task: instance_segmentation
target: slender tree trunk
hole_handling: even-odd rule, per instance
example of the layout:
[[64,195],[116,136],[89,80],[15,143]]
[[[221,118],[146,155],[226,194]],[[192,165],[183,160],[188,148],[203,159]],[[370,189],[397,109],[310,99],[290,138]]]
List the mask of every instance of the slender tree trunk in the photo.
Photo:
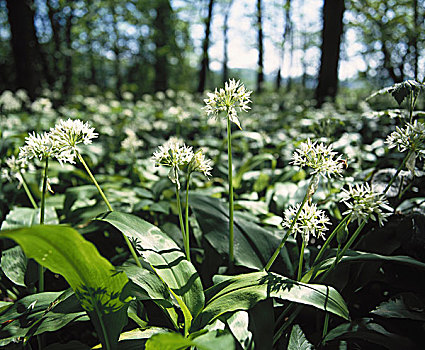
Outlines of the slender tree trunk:
[[284,16],[285,20],[284,29],[282,37],[282,46],[280,62],[278,71],[276,77],[276,90],[278,91],[281,87],[282,81],[281,72],[284,62],[285,51],[286,46],[287,38],[290,33],[292,29],[291,16],[291,0],[286,0],[286,2],[283,8],[284,10]]
[[119,32],[117,15],[115,6],[117,2],[113,0],[110,5],[110,9],[112,14],[112,28],[114,35],[114,41],[112,50],[114,53],[114,62],[113,62],[115,78],[115,92],[118,98],[121,99],[122,76],[121,75],[120,55],[121,53],[119,45],[119,41],[120,37]]
[[419,61],[419,57],[420,53],[418,49],[418,36],[420,35],[419,30],[419,21],[418,4],[418,0],[413,0],[414,14],[414,27],[413,40],[414,60],[414,79],[418,81],[419,67],[418,63]]
[[65,41],[64,64],[64,77],[63,94],[63,98],[66,99],[69,95],[71,91],[72,87],[72,77],[73,73],[72,64],[72,23],[74,15],[74,10],[72,2],[70,5],[70,12],[67,17],[65,27]]
[[154,70],[155,70],[154,91],[164,91],[168,88],[169,80],[169,64],[167,56],[169,55],[170,49],[170,44],[173,40],[170,38],[174,36],[171,23],[170,23],[172,16],[172,8],[169,0],[157,0],[156,9],[156,16],[154,22],[154,40],[156,48],[154,53],[155,57]]
[[36,48],[38,44],[34,24],[34,14],[32,10],[33,0],[7,0],[8,17],[11,33],[11,45],[15,63],[16,71],[16,87],[25,89],[32,99],[37,95],[37,91],[40,87],[41,81],[39,60],[39,56]]
[[225,10],[224,18],[223,33],[224,42],[223,47],[223,61],[222,74],[222,78],[223,82],[227,81],[229,79],[228,64],[228,32],[229,26],[228,24],[230,12],[233,2],[233,0],[230,0],[228,6]]
[[214,0],[209,0],[208,10],[208,14],[205,20],[205,35],[203,43],[203,50],[201,63],[201,67],[199,73],[199,82],[197,91],[202,93],[205,89],[207,74],[209,67],[209,57],[208,53],[210,37],[211,24],[213,11]]
[[320,107],[327,98],[334,100],[337,94],[338,82],[338,66],[339,62],[341,38],[343,31],[343,16],[345,8],[344,0],[324,0],[323,13],[322,46],[321,44],[321,60],[317,87],[315,92],[315,96],[317,103],[317,107]]
[[262,0],[257,0],[257,19],[258,41],[258,57],[257,80],[257,91],[260,92],[262,91],[264,80],[264,51],[263,42],[262,11]]

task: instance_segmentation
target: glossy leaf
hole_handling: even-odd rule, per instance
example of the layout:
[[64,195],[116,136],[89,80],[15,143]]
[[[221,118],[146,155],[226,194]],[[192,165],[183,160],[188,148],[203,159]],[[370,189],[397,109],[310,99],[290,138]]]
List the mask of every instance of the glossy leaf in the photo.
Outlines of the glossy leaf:
[[203,311],[194,322],[193,327],[197,329],[201,329],[207,324],[211,322],[219,316],[227,312],[250,309],[257,303],[268,298],[277,298],[303,304],[309,305],[335,314],[347,320],[349,316],[347,307],[342,297],[334,288],[323,285],[313,284],[306,284],[294,281],[273,273],[269,273],[262,271],[235,276],[209,288],[206,292],[207,302]]
[[193,265],[185,259],[185,256],[173,240],[157,227],[149,223],[134,215],[114,211],[101,215],[98,219],[108,222],[119,230],[129,238],[129,240],[135,242],[136,250],[143,256],[144,260],[150,264],[158,275],[166,284],[176,296],[180,298],[187,307],[192,317],[196,316],[204,306],[204,296],[202,284],[199,276]]
[[[280,243],[280,239],[273,234],[252,222],[243,219],[238,217],[234,221],[234,235],[235,243],[234,247],[235,255],[235,264],[257,270],[263,268],[273,253]],[[224,255],[228,253],[228,229],[229,225],[228,210],[224,203],[218,199],[193,193],[190,198],[190,205],[195,214],[204,236],[207,240],[220,254]]]
[[2,252],[1,257],[1,268],[4,273],[11,281],[17,285],[25,287],[25,274],[27,266],[27,259],[20,246],[16,246]]
[[300,326],[298,325],[294,325],[291,332],[288,345],[288,350],[309,350],[313,349],[313,347],[311,343],[309,343],[304,334]]
[[[111,346],[117,341],[120,331],[127,321],[126,313],[128,297],[126,287],[128,279],[124,273],[117,273],[111,263],[101,256],[93,244],[87,241],[76,231],[70,227],[60,226],[39,225],[31,227],[7,231],[3,231],[0,236],[15,240],[22,248],[28,258],[33,258],[41,265],[63,276],[74,290],[82,306],[89,314],[97,330],[100,337],[105,344],[109,342]],[[106,328],[107,338],[103,329]]]

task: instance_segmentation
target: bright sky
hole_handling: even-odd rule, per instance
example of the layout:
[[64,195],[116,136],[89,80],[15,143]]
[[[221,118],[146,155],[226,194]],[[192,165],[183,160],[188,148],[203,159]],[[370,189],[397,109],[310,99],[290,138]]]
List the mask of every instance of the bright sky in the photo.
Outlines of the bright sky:
[[[304,58],[307,69],[307,73],[313,76],[317,74],[320,57],[320,51],[321,11],[323,0],[292,0],[292,20],[294,24],[294,50],[291,64],[288,49],[284,57],[282,75],[300,76],[302,72],[302,62]],[[253,68],[257,68],[258,52],[256,48],[257,34],[255,26],[256,0],[234,0],[230,14],[228,39],[229,68]],[[265,47],[264,57],[265,71],[268,74],[276,72],[282,60],[279,45],[282,39],[284,20],[284,13],[282,7],[285,0],[263,0]],[[361,44],[356,43],[356,37],[353,29],[345,32],[345,43],[341,57],[339,75],[341,80],[354,76],[360,70],[365,70],[365,64],[360,55]],[[218,1],[214,8],[214,16],[212,26],[212,41],[209,52],[211,61],[210,68],[214,70],[221,70],[223,55],[223,7]],[[303,37],[299,33],[304,32],[317,32],[315,39],[318,45],[311,48],[304,54],[302,49]],[[204,25],[195,25],[192,30],[192,35],[198,48],[204,36]]]

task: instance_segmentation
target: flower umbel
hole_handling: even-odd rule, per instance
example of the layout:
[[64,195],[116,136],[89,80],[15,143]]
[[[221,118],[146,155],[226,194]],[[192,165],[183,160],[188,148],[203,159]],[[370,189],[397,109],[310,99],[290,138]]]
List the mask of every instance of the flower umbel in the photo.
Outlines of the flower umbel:
[[412,150],[417,153],[418,157],[421,158],[425,157],[425,125],[422,123],[415,120],[412,125],[410,122],[406,124],[405,128],[396,127],[396,131],[392,132],[387,138],[386,142],[389,149],[397,147],[398,151],[403,152],[407,150]]
[[208,159],[206,159],[201,149],[193,155],[191,162],[190,160],[189,168],[189,172],[197,171],[203,173],[208,179],[211,175],[212,165],[212,160]]
[[178,172],[180,168],[189,164],[192,159],[194,155],[191,147],[187,146],[175,137],[171,137],[164,145],[158,147],[158,150],[153,153],[152,160],[155,162],[155,166],[163,165],[171,167],[170,171],[168,176],[172,182],[177,184],[180,189],[180,184],[178,178]]
[[64,152],[69,155],[67,161],[74,164],[74,159],[78,150],[77,149],[77,145],[82,143],[87,145],[92,143],[92,139],[97,137],[99,135],[93,131],[96,130],[90,126],[88,122],[85,123],[80,120],[75,120],[69,119],[65,121],[61,120],[54,126],[56,127],[50,129],[50,134],[52,139],[56,142],[60,152]]
[[[307,245],[310,237],[310,234],[317,238],[324,237],[324,231],[329,229],[325,226],[331,223],[323,210],[317,209],[317,206],[314,202],[313,204],[305,203],[298,218],[293,227],[293,233],[296,238],[297,233],[301,234],[304,241]],[[290,228],[293,220],[296,216],[301,204],[299,204],[292,206],[285,210],[284,214],[285,218],[282,224],[285,228]]]
[[0,174],[3,179],[4,177],[7,181],[12,182],[14,178],[15,179],[18,180],[19,184],[21,184],[23,180],[22,175],[25,171],[27,166],[27,164],[24,158],[17,159],[12,154],[12,156],[6,159],[5,162],[6,163],[6,167],[2,168],[1,174]]
[[246,90],[244,85],[235,79],[231,79],[225,83],[225,88],[215,89],[214,93],[208,93],[208,98],[203,100],[206,105],[204,108],[207,114],[216,117],[218,116],[220,112],[226,112],[228,118],[233,122],[241,129],[241,126],[237,114],[237,108],[241,111],[246,112],[251,108],[247,105],[251,102],[250,97],[252,91]]
[[29,134],[29,136],[25,138],[25,145],[21,147],[18,158],[26,161],[30,160],[37,157],[40,161],[48,157],[57,156],[58,146],[55,141],[51,138],[49,133],[37,134],[34,131],[33,134]]
[[350,214],[352,219],[357,219],[359,225],[362,221],[366,221],[370,218],[375,221],[377,220],[380,226],[383,226],[386,219],[390,214],[382,211],[383,208],[389,208],[389,203],[383,194],[373,191],[368,183],[364,184],[357,184],[354,186],[349,185],[348,190],[342,188],[342,200],[348,208],[348,210],[342,214]]
[[333,152],[332,146],[325,146],[323,143],[319,144],[308,139],[307,142],[303,142],[298,149],[297,148],[293,154],[291,164],[302,167],[307,166],[313,169],[313,174],[318,173],[325,177],[331,177],[331,175],[341,175],[345,161],[340,154],[337,158],[337,152]]

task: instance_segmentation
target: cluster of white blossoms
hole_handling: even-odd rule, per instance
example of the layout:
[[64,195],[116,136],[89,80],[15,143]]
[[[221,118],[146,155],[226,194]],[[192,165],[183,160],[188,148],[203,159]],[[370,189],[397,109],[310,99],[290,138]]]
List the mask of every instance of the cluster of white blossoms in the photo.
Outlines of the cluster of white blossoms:
[[81,143],[86,144],[90,144],[93,138],[97,137],[98,135],[88,123],[84,123],[80,120],[73,120],[69,119],[65,121],[60,120],[58,124],[48,132],[44,132],[43,134],[36,134],[35,132],[26,137],[24,146],[20,148],[19,159],[24,159],[27,161],[37,157],[40,161],[49,158],[56,158],[61,164],[66,163],[74,164],[77,151],[77,145]]
[[[296,238],[297,233],[301,234],[302,237],[306,245],[308,243],[311,235],[317,238],[324,237],[324,231],[329,229],[325,226],[330,224],[330,221],[323,210],[317,209],[317,205],[314,203],[310,204],[306,202],[303,207],[297,220],[294,224],[292,232]],[[301,204],[299,204],[292,206],[285,210],[284,214],[285,218],[282,224],[285,228],[290,228],[294,220],[299,209]]]
[[214,93],[207,93],[208,98],[203,100],[206,105],[204,108],[208,116],[211,115],[216,118],[221,112],[225,112],[230,121],[234,122],[241,130],[241,126],[237,114],[237,107],[241,111],[247,112],[250,108],[248,104],[251,102],[250,97],[252,91],[246,90],[244,84],[231,78],[229,81],[225,83],[225,88],[215,89]]
[[342,200],[348,208],[348,210],[342,214],[350,214],[352,219],[357,219],[359,225],[363,221],[367,222],[369,218],[378,222],[381,227],[383,225],[390,213],[385,212],[381,209],[391,209],[387,200],[383,194],[373,191],[369,184],[365,183],[366,184],[357,184],[354,186],[349,185],[348,190],[342,188]]
[[189,166],[189,172],[196,171],[203,172],[206,177],[210,176],[211,166],[212,161],[205,158],[202,152],[203,151],[193,152],[192,147],[185,145],[182,141],[175,137],[172,137],[161,146],[158,147],[158,150],[153,153],[152,159],[157,167],[161,165],[172,167],[171,168],[168,176],[173,183],[177,184],[180,189],[180,185],[178,177],[178,171],[185,166]]
[[129,150],[133,152],[142,147],[144,144],[143,140],[139,139],[136,134],[132,129],[126,128],[124,131],[127,136],[121,143],[121,147],[125,150]]
[[19,181],[19,186],[23,181],[22,174],[25,173],[28,166],[28,163],[26,163],[25,159],[19,159],[12,155],[12,156],[8,158],[5,160],[6,166],[2,168],[1,174],[0,174],[3,179],[4,177],[7,181],[12,182],[14,178],[15,179]]
[[386,141],[389,149],[397,147],[398,151],[403,152],[407,150],[412,150],[416,153],[419,158],[425,157],[425,125],[422,123],[415,120],[412,124],[408,122],[404,128],[396,127],[396,131],[392,132],[387,138]]
[[307,166],[313,169],[313,174],[318,173],[324,177],[331,177],[331,175],[337,175],[341,176],[341,173],[346,162],[342,157],[342,154],[336,157],[337,153],[333,151],[332,146],[325,146],[323,143],[319,144],[308,139],[307,142],[303,142],[300,146],[293,154],[291,164],[301,167],[301,168]]
[[212,160],[208,159],[206,159],[201,149],[194,154],[192,159],[189,165],[189,172],[197,171],[203,173],[208,179],[211,175],[212,165]]

